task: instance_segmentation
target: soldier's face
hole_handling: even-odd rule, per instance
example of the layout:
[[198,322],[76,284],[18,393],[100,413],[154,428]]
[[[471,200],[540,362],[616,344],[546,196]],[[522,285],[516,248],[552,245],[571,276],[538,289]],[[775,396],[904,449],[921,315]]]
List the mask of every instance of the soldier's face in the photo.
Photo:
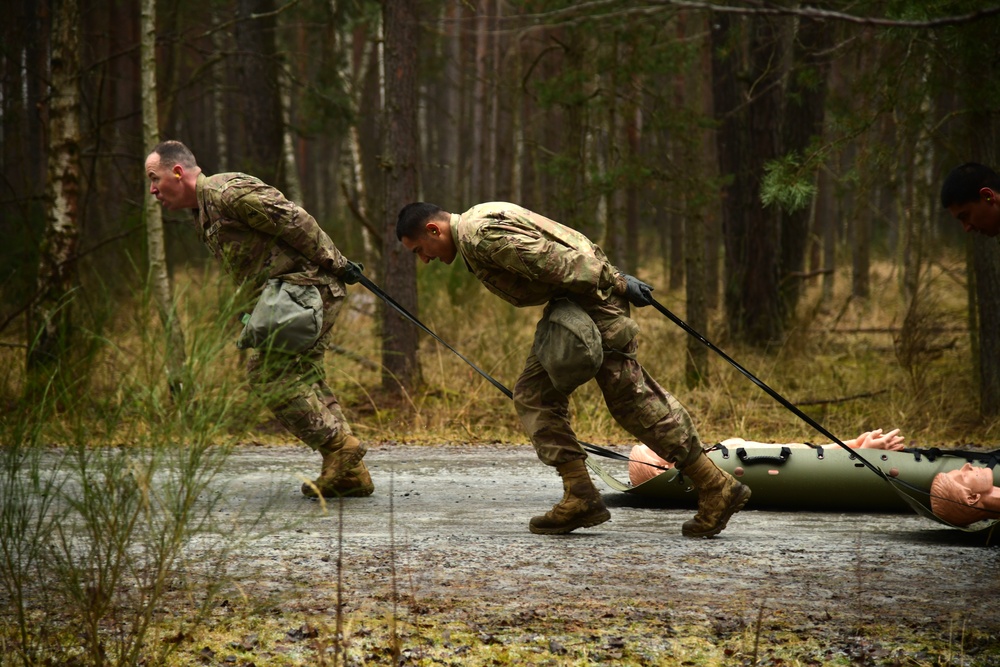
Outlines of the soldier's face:
[[1000,203],[990,188],[983,188],[980,199],[976,201],[953,205],[948,207],[949,211],[962,225],[966,232],[976,232],[990,237],[994,237],[1000,234]]
[[171,210],[182,208],[181,199],[184,194],[180,174],[173,171],[161,161],[160,156],[156,153],[152,153],[146,158],[145,168],[150,184],[149,192],[166,208]]
[[457,249],[448,230],[442,230],[429,224],[427,229],[417,238],[403,237],[400,242],[426,264],[435,259],[447,264],[452,264],[457,254]]

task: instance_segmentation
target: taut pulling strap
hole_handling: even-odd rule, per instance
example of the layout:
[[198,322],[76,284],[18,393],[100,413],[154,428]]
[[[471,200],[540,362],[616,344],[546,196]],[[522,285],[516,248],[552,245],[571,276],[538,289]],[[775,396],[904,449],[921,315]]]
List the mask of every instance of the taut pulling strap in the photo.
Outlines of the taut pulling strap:
[[[395,310],[403,317],[431,336],[461,359],[505,395],[508,399],[513,399],[512,391],[459,352],[426,326],[367,277],[362,274],[359,283],[385,302]],[[630,462],[629,457],[610,449],[577,440],[582,448],[591,453],[605,457]],[[664,470],[669,468],[646,462],[641,462],[648,466]]]
[[468,359],[426,326],[368,278],[362,274],[358,282],[389,305],[405,318],[439,342],[465,362],[509,398],[513,398],[512,391]]
[[746,377],[786,408],[820,433],[842,448],[850,452],[869,469],[888,481],[887,475],[879,468],[868,461],[855,450],[850,448],[821,425],[803,412],[797,407],[755,376],[698,332],[657,301],[650,296],[651,305],[686,332],[723,358]]

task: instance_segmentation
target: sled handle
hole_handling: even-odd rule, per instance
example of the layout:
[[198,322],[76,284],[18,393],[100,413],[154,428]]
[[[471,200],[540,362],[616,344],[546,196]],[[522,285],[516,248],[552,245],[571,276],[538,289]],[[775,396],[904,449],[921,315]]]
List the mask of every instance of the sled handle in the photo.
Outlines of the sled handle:
[[744,447],[737,448],[737,456],[742,463],[746,465],[757,464],[766,464],[781,465],[787,462],[791,454],[790,448],[786,446],[782,446],[779,455],[750,456]]

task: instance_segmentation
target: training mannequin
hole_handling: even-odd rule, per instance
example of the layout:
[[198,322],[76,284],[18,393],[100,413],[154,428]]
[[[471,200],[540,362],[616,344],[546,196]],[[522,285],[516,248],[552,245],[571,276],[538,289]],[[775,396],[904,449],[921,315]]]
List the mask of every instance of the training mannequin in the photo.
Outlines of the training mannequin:
[[[636,486],[658,475],[673,466],[658,456],[650,449],[644,445],[635,445],[629,454],[629,478],[632,486]],[[855,439],[843,441],[848,447],[856,449],[878,449],[898,451],[905,447],[905,440],[899,433],[899,428],[884,434],[881,428],[872,431],[864,432]],[[809,446],[802,443],[770,444],[744,440],[740,438],[730,438],[719,443],[728,448],[743,447],[779,447],[783,446],[803,448]],[[831,443],[823,447],[839,446]]]

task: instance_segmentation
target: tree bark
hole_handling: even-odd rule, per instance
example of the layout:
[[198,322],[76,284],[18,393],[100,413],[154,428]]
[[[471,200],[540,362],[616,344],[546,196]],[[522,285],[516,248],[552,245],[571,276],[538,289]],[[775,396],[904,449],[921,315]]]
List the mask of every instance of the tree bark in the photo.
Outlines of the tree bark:
[[[416,268],[414,256],[397,241],[395,227],[397,211],[417,197],[416,82],[418,21],[415,0],[383,0],[385,59],[385,139],[383,145],[383,167],[385,179],[383,253],[383,279],[386,291],[411,313],[417,314]],[[417,356],[418,344],[417,329],[384,305],[382,326],[383,360],[382,387],[392,393],[411,392],[421,380]]]
[[237,48],[236,71],[237,88],[234,92],[238,112],[230,116],[240,130],[237,135],[239,139],[232,144],[233,167],[259,177],[265,182],[284,190],[288,183],[279,180],[283,138],[275,33],[275,0],[237,0],[237,18],[235,38]]
[[78,283],[76,256],[79,234],[80,147],[80,102],[79,79],[80,72],[79,33],[80,14],[78,0],[59,0],[53,4],[51,79],[48,113],[49,130],[46,199],[46,225],[40,253],[37,286],[38,299],[29,319],[29,341],[27,361],[30,389],[42,387],[51,375],[60,371],[71,349],[72,327],[72,292]]
[[773,18],[753,16],[746,23],[750,33],[747,79],[753,86],[744,88],[739,77],[739,39],[728,16],[714,16],[713,45],[713,85],[717,117],[723,121],[718,135],[720,174],[732,176],[732,183],[725,188],[723,224],[726,252],[725,304],[730,331],[735,338],[759,346],[765,346],[780,339],[784,327],[778,286],[779,231],[776,211],[762,206],[759,198],[760,182],[764,163],[776,157],[778,141],[777,124],[780,112],[777,61],[777,32]]
[[[166,336],[166,365],[168,386],[172,395],[176,395],[184,389],[184,377],[186,361],[185,342],[182,328],[176,314],[167,264],[163,227],[162,210],[155,198],[146,195],[144,209],[146,225],[149,279],[151,283],[151,290]],[[140,41],[142,113],[143,139],[148,151],[159,142],[159,132],[156,71],[156,0],[142,0],[140,10]]]
[[[834,31],[824,22],[806,19],[801,21],[795,37],[792,68],[786,92],[783,125],[783,150],[787,154],[805,155],[811,141],[822,133],[829,68],[829,62],[824,54],[833,42]],[[781,228],[781,295],[786,316],[794,315],[801,294],[802,282],[789,276],[802,273],[805,267],[805,257],[808,244],[811,205],[795,211],[782,213]],[[810,168],[808,172],[815,183],[817,170]]]
[[[980,413],[985,419],[1000,416],[1000,336],[996,335],[1000,328],[1000,254],[995,243],[977,235],[969,241],[974,243],[972,264],[970,271],[974,278],[970,291],[970,310],[974,312],[973,318],[977,325],[973,348],[978,350],[977,362],[979,379]],[[969,122],[970,159],[989,165],[1000,166],[1000,150],[997,143],[1000,138],[1000,118],[996,112],[985,108],[990,102],[989,92],[979,91],[970,95],[969,104],[976,110]],[[992,109],[996,109],[994,99]]]

